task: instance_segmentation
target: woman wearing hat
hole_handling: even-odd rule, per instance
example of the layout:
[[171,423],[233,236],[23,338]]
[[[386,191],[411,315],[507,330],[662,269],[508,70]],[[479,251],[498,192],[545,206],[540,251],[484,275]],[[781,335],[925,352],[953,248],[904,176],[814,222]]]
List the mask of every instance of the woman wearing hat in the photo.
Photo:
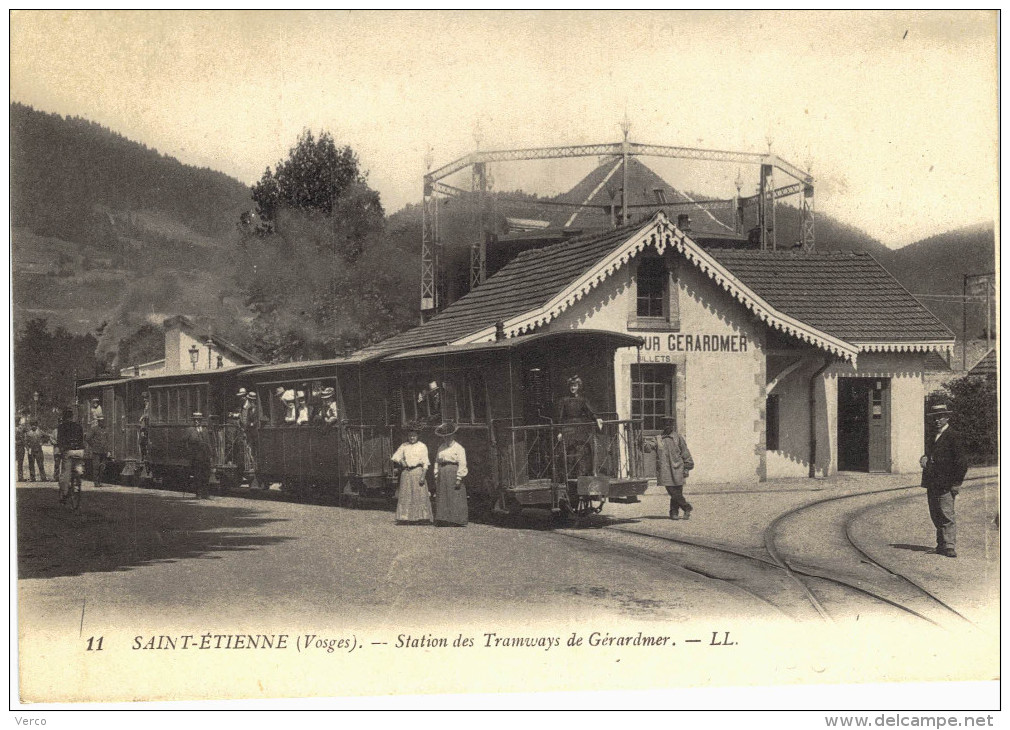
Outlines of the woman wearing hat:
[[426,481],[426,472],[430,463],[427,446],[419,440],[419,433],[416,425],[411,424],[407,429],[407,441],[402,443],[390,460],[400,468],[398,495],[396,515],[397,522],[413,522],[424,521],[429,522],[433,521],[432,509]]
[[321,412],[318,417],[328,426],[335,426],[339,420],[339,415],[337,405],[334,398],[335,394],[334,388],[330,387],[325,387],[320,393],[322,404]]
[[468,473],[465,449],[454,438],[457,428],[453,421],[444,422],[435,430],[435,434],[443,437],[443,442],[437,453],[434,469],[436,488],[435,517],[436,523],[465,526],[468,521],[467,495],[462,480]]
[[930,409],[929,415],[935,426],[933,438],[927,443],[925,455],[919,460],[923,470],[921,486],[926,488],[930,517],[936,529],[937,554],[955,558],[956,527],[954,502],[967,470],[967,463],[959,435],[948,426],[952,413],[945,404],[937,404]]
[[293,389],[286,389],[282,386],[278,386],[274,391],[274,395],[280,407],[276,410],[278,422],[280,419],[280,413],[283,413],[283,422],[287,424],[294,424],[296,419],[295,404],[295,393]]
[[[564,438],[567,465],[569,478],[576,478],[580,476],[586,476],[591,473],[592,459],[590,444],[592,436],[591,431],[583,425],[563,427],[558,435],[559,439]],[[558,406],[557,419],[560,424],[582,424],[595,420],[598,430],[602,430],[602,419],[597,416],[582,393],[582,380],[578,375],[574,375],[568,379],[569,394],[561,399]]]

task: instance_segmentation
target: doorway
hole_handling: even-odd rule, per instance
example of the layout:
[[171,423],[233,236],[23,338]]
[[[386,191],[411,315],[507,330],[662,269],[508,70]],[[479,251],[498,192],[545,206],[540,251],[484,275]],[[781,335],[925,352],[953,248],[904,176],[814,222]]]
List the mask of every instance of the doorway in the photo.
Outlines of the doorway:
[[838,433],[838,470],[843,471],[890,472],[890,378],[841,378],[839,382],[837,427]]

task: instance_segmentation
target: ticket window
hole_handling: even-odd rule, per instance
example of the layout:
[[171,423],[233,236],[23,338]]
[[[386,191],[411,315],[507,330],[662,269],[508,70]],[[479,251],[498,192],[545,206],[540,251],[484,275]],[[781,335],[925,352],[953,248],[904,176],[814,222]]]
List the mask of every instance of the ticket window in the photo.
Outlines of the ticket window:
[[675,417],[675,386],[676,366],[667,364],[633,364],[631,368],[631,411],[633,419],[642,419],[645,435],[653,435],[661,433],[666,417]]

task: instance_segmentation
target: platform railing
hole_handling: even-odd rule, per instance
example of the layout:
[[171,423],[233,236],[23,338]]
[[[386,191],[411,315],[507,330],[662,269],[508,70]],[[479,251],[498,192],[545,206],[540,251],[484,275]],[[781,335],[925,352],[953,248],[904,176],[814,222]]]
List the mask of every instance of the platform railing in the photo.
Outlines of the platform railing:
[[555,441],[556,428],[551,425],[516,426],[497,423],[495,429],[496,435],[495,439],[499,471],[504,486],[519,486],[537,481],[560,482],[556,469],[558,459]]
[[343,424],[342,429],[342,438],[347,454],[347,463],[346,474],[357,476],[376,476],[383,475],[390,471],[390,459],[392,455],[392,428],[387,426],[364,424]]
[[518,486],[532,481],[547,480],[560,485],[580,476],[605,476],[615,479],[629,479],[644,478],[644,455],[639,445],[642,426],[641,420],[615,419],[603,421],[602,429],[598,429],[596,422],[518,426],[499,424],[495,428],[498,464],[503,483],[508,486]]
[[598,428],[596,422],[571,423],[555,426],[561,431],[568,479],[580,476],[606,476],[613,479],[630,479],[641,478],[644,473],[644,457],[639,443],[643,425],[640,420],[624,419],[615,419],[602,421],[602,428]]

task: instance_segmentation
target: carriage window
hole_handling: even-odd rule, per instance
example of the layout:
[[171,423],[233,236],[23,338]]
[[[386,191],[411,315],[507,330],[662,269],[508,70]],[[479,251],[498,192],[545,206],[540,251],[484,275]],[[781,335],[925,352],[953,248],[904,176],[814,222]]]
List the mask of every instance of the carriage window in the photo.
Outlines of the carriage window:
[[472,422],[477,423],[485,422],[487,419],[487,405],[485,397],[485,389],[482,375],[478,372],[472,372],[467,374],[467,393],[470,403],[470,408],[472,415]]
[[667,316],[665,304],[668,278],[665,263],[661,258],[644,258],[637,267],[637,316],[662,318]]
[[673,390],[675,365],[631,365],[632,415],[634,419],[642,418],[644,430],[660,431],[663,427],[664,417],[675,416]]

